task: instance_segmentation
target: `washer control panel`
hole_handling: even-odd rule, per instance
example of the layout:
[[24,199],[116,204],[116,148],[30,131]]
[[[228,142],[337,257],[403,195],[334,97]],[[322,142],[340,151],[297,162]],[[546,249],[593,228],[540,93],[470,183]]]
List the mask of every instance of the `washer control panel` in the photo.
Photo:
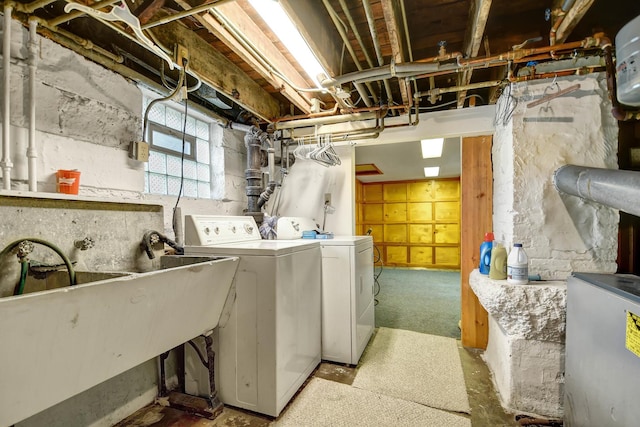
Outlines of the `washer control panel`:
[[209,215],[185,215],[185,244],[191,246],[206,246],[227,243],[244,242],[257,240],[261,240],[261,236],[257,225],[254,218],[250,216],[231,216]]

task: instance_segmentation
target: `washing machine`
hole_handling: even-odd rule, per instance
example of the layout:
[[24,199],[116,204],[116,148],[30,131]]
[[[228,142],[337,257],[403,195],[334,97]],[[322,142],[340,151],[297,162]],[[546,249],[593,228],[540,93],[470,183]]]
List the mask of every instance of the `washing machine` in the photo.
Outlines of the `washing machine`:
[[[322,257],[322,359],[325,360],[353,365],[357,364],[372,335],[375,326],[374,277],[373,240],[371,236],[318,235],[327,238],[315,239],[320,242]],[[276,228],[278,239],[286,239],[291,242],[301,238],[304,231],[317,229],[317,225],[312,219],[297,217],[280,217],[277,222]]]
[[[240,257],[238,268],[232,285],[235,289],[235,300],[228,304],[219,326],[214,332],[215,378],[220,400],[225,404],[276,417],[321,361],[321,250],[318,242],[305,240],[291,241],[262,240],[255,220],[249,216],[185,215],[185,255],[231,255]],[[199,388],[206,391],[208,385]]]

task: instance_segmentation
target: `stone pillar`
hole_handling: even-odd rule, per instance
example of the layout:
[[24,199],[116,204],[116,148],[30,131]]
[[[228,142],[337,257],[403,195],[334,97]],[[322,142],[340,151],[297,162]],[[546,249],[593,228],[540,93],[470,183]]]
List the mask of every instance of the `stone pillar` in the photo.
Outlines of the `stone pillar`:
[[[489,339],[485,360],[493,373],[497,388],[505,406],[513,410],[553,417],[562,417],[564,365],[565,292],[564,281],[573,272],[616,272],[618,210],[572,196],[561,195],[555,190],[552,180],[554,171],[565,164],[617,169],[617,121],[613,118],[604,74],[585,75],[513,84],[505,89],[496,107],[496,128],[492,153],[494,183],[493,198],[493,223],[495,236],[509,247],[515,242],[522,243],[529,259],[529,274],[538,274],[544,280],[555,280],[560,282],[532,282],[528,285],[514,286],[502,281],[492,281],[476,272],[471,275],[470,284],[489,315]],[[577,90],[534,106],[529,104],[577,84]]]
[[566,316],[566,283],[562,281],[533,282],[528,285],[513,285],[504,280],[493,280],[475,270],[470,275],[470,286],[489,315],[489,339],[484,358],[491,371],[503,405],[512,410],[532,413],[553,417],[562,417],[564,390],[563,386],[564,368],[564,351]]
[[[604,74],[592,74],[585,76],[558,78],[556,83],[546,80],[513,84],[503,92],[496,109],[496,129],[492,154],[494,182],[494,197],[493,222],[496,239],[505,241],[509,248],[514,242],[522,243],[529,258],[529,270],[531,274],[539,274],[544,279],[565,280],[573,271],[588,272],[616,272],[617,240],[619,216],[617,210],[571,196],[561,196],[554,187],[552,180],[554,171],[565,164],[617,169],[618,125],[610,112],[611,108]],[[574,85],[580,85],[579,89],[530,108],[528,104]]]

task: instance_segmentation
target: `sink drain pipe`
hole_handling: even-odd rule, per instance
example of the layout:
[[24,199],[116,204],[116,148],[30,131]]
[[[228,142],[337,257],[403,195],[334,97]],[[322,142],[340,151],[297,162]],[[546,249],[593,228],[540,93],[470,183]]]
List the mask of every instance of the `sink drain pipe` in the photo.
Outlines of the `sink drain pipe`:
[[[247,183],[246,189],[247,201],[247,210],[244,215],[253,216],[258,226],[262,224],[264,218],[264,214],[261,209],[273,193],[276,187],[275,176],[275,151],[273,142],[268,133],[255,126],[246,125],[230,122],[228,126],[232,129],[240,130],[246,133],[244,140],[247,152],[247,167],[245,171],[245,176]],[[267,153],[267,158],[269,181],[265,190],[262,186],[262,169],[261,171],[263,151]]]
[[636,216],[640,216],[640,172],[612,169],[607,169],[570,165],[565,165],[554,171],[553,182],[555,187],[558,191],[602,204]]

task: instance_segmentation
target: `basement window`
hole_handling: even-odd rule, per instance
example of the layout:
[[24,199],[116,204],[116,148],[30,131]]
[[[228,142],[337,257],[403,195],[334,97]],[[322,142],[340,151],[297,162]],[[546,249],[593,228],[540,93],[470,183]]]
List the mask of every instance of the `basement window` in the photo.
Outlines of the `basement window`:
[[[150,151],[149,160],[145,165],[145,192],[159,195],[178,196],[182,184],[182,195],[187,197],[211,199],[212,195],[211,183],[212,179],[211,163],[210,124],[188,114],[185,123],[184,112],[164,104],[155,104],[149,113],[149,119],[147,140],[150,144]],[[152,99],[146,99],[145,106],[149,103]]]

